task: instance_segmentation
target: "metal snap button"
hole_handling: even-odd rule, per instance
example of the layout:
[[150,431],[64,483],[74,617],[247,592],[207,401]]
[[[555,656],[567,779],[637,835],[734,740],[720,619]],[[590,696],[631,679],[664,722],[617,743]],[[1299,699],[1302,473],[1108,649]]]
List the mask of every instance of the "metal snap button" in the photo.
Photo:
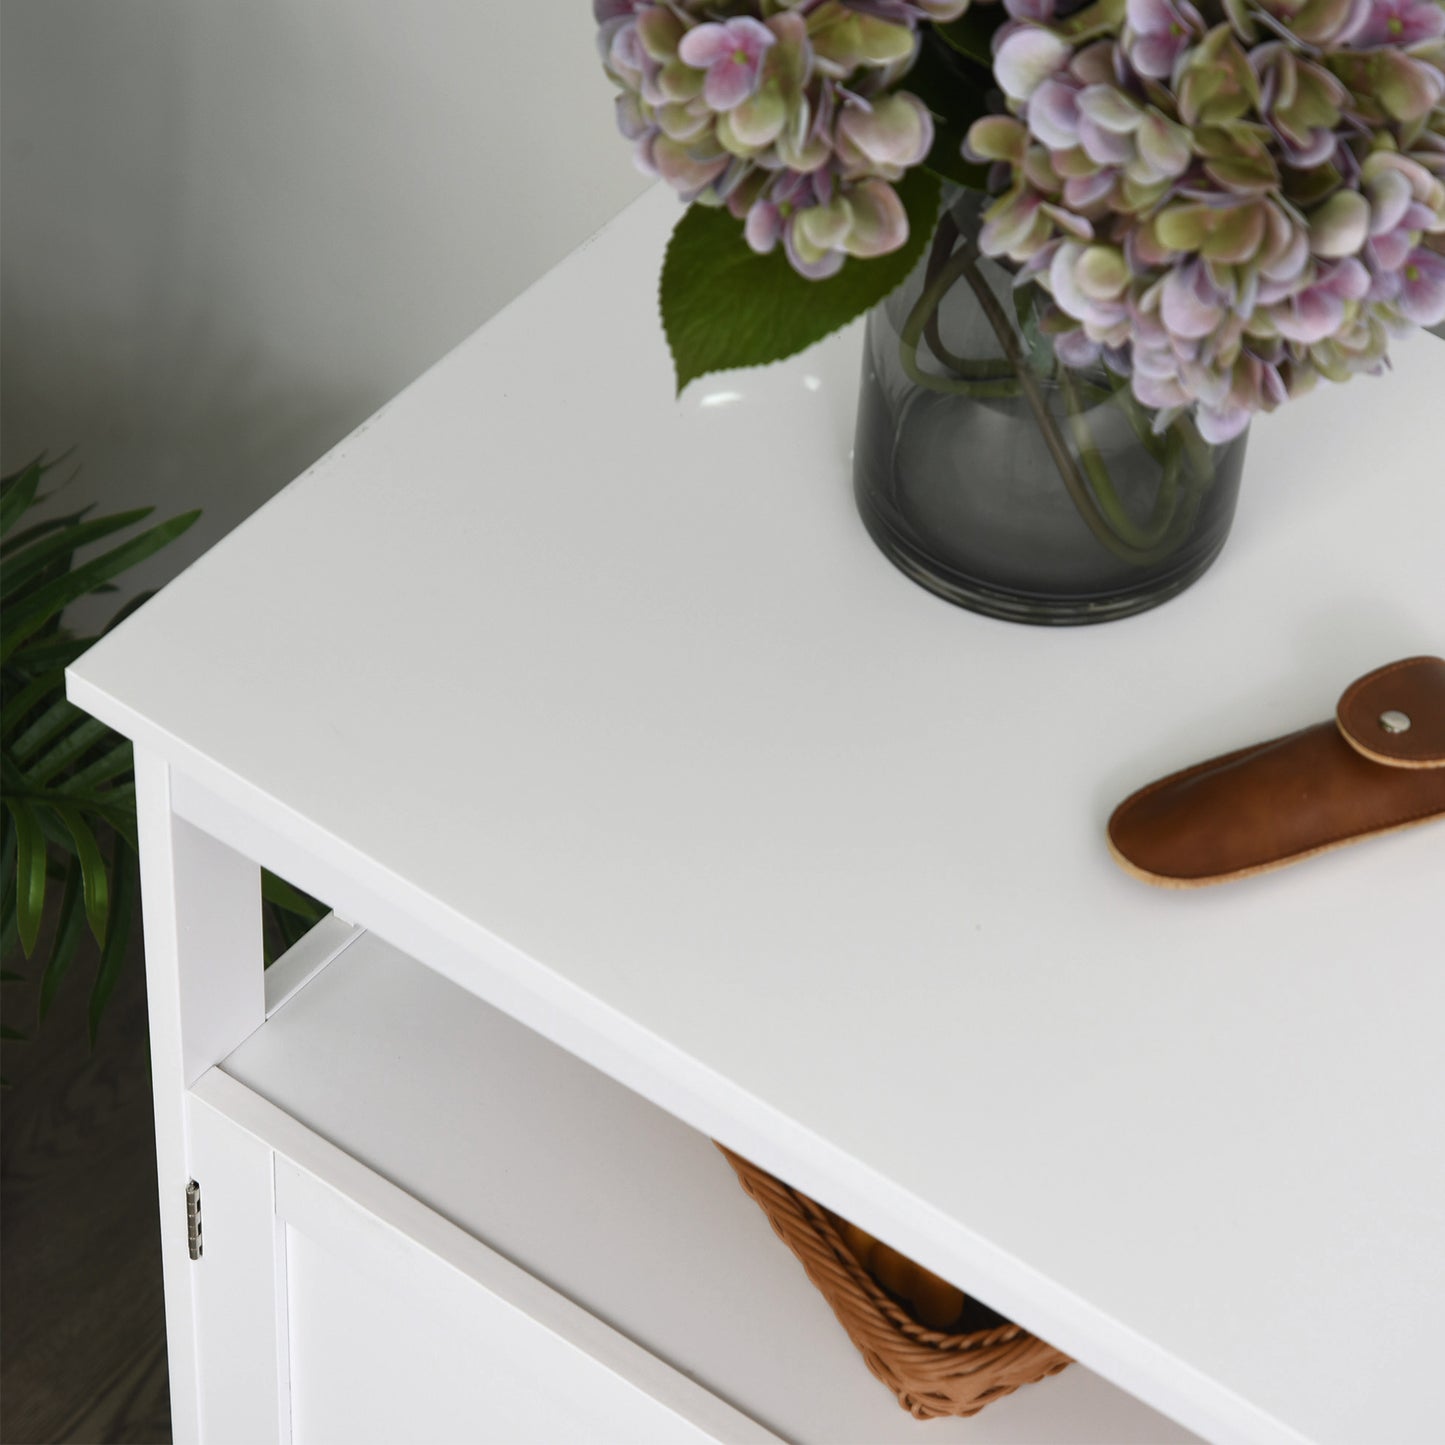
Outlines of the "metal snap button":
[[1406,713],[1392,709],[1381,714],[1378,720],[1382,729],[1393,734],[1403,733],[1411,727],[1411,719]]

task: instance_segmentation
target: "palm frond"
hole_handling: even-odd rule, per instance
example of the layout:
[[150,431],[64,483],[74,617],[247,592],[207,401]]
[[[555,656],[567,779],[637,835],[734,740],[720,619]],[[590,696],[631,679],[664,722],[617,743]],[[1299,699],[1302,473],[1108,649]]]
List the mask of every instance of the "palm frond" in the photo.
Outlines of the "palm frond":
[[6,533],[0,541],[0,558],[7,557],[28,546],[37,539],[81,521],[94,509],[93,505],[79,511],[37,522],[18,532]]
[[[69,806],[61,806],[54,809],[71,836],[81,871],[86,916],[96,943],[103,944],[106,937],[110,911],[111,890],[104,859],[93,832],[77,808]],[[118,845],[114,850],[116,857],[120,856],[121,850]]]
[[88,1025],[91,1045],[95,1043],[104,1009],[113,991],[124,964],[129,945],[132,914],[137,887],[137,871],[134,854],[122,843],[117,842],[114,851],[114,903],[101,951],[101,960],[91,991],[88,1007]]
[[94,761],[74,774],[68,781],[70,790],[77,794],[91,790],[119,778],[133,776],[133,748],[128,740],[116,741],[112,733],[107,740],[113,744]]
[[[45,954],[22,971],[6,968],[7,980],[39,978],[38,1017],[43,1021],[90,934],[100,952],[87,1007],[92,1044],[126,960],[138,887],[133,755],[129,742],[67,701],[63,671],[97,639],[72,635],[63,625],[64,610],[80,598],[115,591],[113,580],[181,535],[200,515],[194,511],[152,526],[77,565],[78,554],[147,521],[149,507],[94,518],[89,508],[37,522],[27,516],[42,500],[40,481],[54,464],[40,459],[0,481],[0,558],[4,559],[0,643],[3,684],[0,706],[0,943],[7,964],[17,955],[33,958],[47,907],[56,911]],[[269,873],[263,875],[269,953],[272,934],[286,947],[326,913],[324,906]],[[120,608],[104,631],[115,628],[151,595],[148,591]]]
[[329,912],[325,905],[264,868],[261,875],[261,889],[263,904],[263,938],[264,964],[268,968]]
[[7,668],[6,672],[29,677],[53,673],[58,674],[63,688],[63,670],[93,644],[95,638],[74,638],[65,633],[44,641],[31,641]]
[[52,706],[56,691],[56,683],[53,676],[42,675],[23,682],[17,681],[20,690],[7,698],[0,721],[0,744],[13,751],[18,740],[13,734],[25,735],[20,731],[32,725],[41,702]]
[[33,758],[26,769],[34,785],[44,788],[51,785],[70,767],[86,756],[99,743],[108,742],[115,736],[110,729],[96,720],[76,710],[82,722],[63,733],[44,754]]
[[40,988],[38,1004],[38,1018],[43,1021],[53,1002],[60,984],[74,959],[84,930],[85,916],[81,903],[82,890],[80,863],[74,858],[68,859],[54,943],[40,975]]
[[7,608],[3,632],[0,636],[0,662],[8,660],[32,637],[73,602],[98,589],[100,585],[152,555],[187,530],[200,515],[197,510],[160,524],[94,559],[38,587]]
[[153,512],[154,508],[142,508],[85,523],[75,522],[34,541],[30,545],[8,557],[0,587],[0,597],[10,597],[19,592],[35,578],[45,573],[46,569],[59,564],[62,573],[69,570],[69,563],[77,550],[144,520]]
[[16,865],[17,923],[21,947],[27,957],[32,953],[40,931],[47,887],[47,848],[45,836],[39,820],[30,805],[21,798],[5,798],[5,805],[16,827],[18,844]]
[[20,470],[0,480],[0,538],[10,532],[14,525],[36,501],[40,481],[47,468],[42,458],[37,458]]
[[52,698],[46,709],[15,741],[10,750],[13,760],[27,770],[33,759],[84,718],[85,714],[68,701],[63,694]]
[[[137,883],[133,759],[128,742],[66,700],[64,671],[96,638],[74,636],[62,625],[65,608],[82,597],[114,590],[113,579],[172,541],[196,521],[194,512],[148,528],[77,566],[79,553],[135,528],[152,515],[149,507],[93,518],[89,508],[37,522],[29,516],[42,501],[41,480],[53,464],[39,459],[0,481],[0,556],[4,556],[0,644],[3,678],[0,712],[0,934],[7,965],[20,955],[33,961],[24,972],[7,967],[8,977],[39,977],[38,1016],[47,1014],[89,931],[99,951],[99,965],[90,993],[89,1020],[92,1039],[126,956]],[[55,911],[44,958],[34,958],[48,906]],[[143,598],[120,610],[126,616]]]

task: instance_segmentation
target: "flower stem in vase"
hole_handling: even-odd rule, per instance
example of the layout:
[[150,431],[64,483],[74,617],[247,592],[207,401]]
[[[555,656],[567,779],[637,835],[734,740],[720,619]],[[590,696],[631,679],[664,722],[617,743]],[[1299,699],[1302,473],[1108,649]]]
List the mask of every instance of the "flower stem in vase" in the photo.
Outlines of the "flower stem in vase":
[[[935,329],[937,306],[951,281],[962,278],[971,288],[1000,345],[1028,405],[1071,499],[1093,535],[1117,558],[1139,566],[1151,566],[1169,555],[1188,532],[1202,495],[1212,479],[1207,447],[1195,432],[1191,449],[1188,419],[1178,418],[1163,438],[1155,436],[1147,416],[1128,393],[1127,382],[1111,394],[1082,380],[1060,362],[1054,371],[1068,414],[1073,450],[1059,426],[1015,328],[979,270],[977,243],[969,239],[949,260],[919,303],[930,303]],[[1161,461],[1161,480],[1149,522],[1141,527],[1132,520],[1120,499],[1089,428],[1084,390],[1095,394],[1089,401],[1116,399],[1147,449]],[[959,234],[947,217],[938,232],[950,242]],[[1180,471],[1187,469],[1192,483],[1180,491]],[[1185,468],[1185,451],[1200,454]]]

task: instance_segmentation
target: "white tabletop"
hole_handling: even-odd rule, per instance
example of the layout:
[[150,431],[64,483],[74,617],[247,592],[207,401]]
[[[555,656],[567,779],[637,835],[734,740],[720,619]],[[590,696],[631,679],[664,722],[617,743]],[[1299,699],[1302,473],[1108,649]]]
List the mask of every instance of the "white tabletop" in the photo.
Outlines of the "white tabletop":
[[1215,891],[1164,893],[1130,880],[1106,856],[1102,824],[1119,798],[1164,771],[1328,717],[1343,685],[1380,662],[1441,648],[1445,624],[1445,346],[1427,337],[1400,347],[1393,375],[1320,391],[1256,425],[1235,534],[1203,581],[1156,612],[1090,629],[1034,629],[972,616],[923,593],[881,558],[854,515],[848,465],[860,335],[855,328],[783,367],[704,380],[675,403],[653,298],[672,200],[652,192],[257,514],[71,670],[76,700],[357,881],[377,916],[356,918],[420,952],[410,921],[450,940],[437,966],[1021,1320],[1150,1403],[1218,1439],[1438,1440],[1445,1407],[1431,1381],[1445,1350],[1445,827],[1424,827]]

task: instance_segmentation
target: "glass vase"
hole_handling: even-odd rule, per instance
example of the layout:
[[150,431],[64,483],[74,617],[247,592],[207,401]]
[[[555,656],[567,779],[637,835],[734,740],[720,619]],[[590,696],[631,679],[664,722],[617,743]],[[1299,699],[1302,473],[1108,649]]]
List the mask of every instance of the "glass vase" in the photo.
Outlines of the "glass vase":
[[1197,580],[1219,553],[1233,520],[1247,436],[1218,447],[1206,443],[1187,414],[1157,430],[1156,417],[1133,398],[1127,380],[1102,365],[1074,369],[1061,364],[1039,324],[1039,291],[978,251],[980,196],[963,191],[949,198],[929,252],[909,280],[869,314],[854,459],[855,496],[862,519],[881,550],[910,578],[953,603],[997,617],[1036,624],[1071,625],[1116,619],[1157,606]]

